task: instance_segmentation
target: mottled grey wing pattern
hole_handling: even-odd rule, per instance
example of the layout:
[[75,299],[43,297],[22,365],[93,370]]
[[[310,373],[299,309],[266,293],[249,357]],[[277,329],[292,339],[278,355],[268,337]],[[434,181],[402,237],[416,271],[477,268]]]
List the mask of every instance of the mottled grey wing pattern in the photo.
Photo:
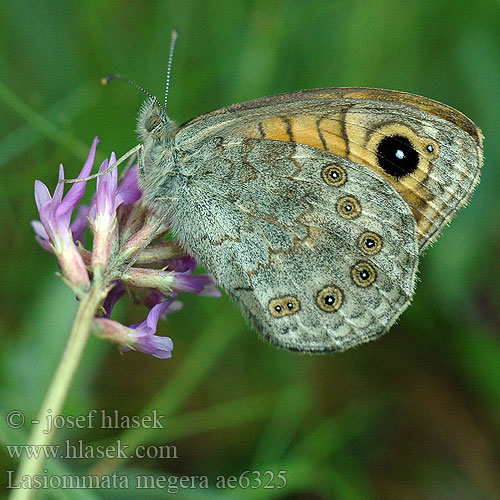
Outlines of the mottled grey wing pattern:
[[188,179],[184,188],[177,196],[172,221],[174,230],[191,254],[197,256],[218,282],[238,303],[253,323],[271,343],[287,349],[312,352],[339,351],[380,336],[386,331],[406,307],[413,296],[418,255],[415,219],[401,196],[392,186],[366,167],[309,146],[288,142],[232,137],[216,137],[208,140],[179,160],[179,172]]

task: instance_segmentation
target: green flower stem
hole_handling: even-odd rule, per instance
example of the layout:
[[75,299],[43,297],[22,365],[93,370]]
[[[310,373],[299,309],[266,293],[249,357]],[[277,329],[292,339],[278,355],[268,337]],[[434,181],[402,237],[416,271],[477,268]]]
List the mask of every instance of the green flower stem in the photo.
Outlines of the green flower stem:
[[[83,355],[88,339],[92,321],[100,304],[105,297],[109,289],[100,281],[94,281],[89,291],[81,296],[80,302],[66,347],[45,397],[38,415],[39,422],[44,421],[49,409],[54,416],[60,414],[70,387]],[[41,472],[44,458],[41,452],[38,458],[28,458],[25,454],[22,459],[17,473],[16,484],[21,483],[24,476],[33,477]],[[32,429],[28,444],[34,446],[46,446],[52,443],[54,432],[53,427],[49,433],[44,433],[42,424],[36,424]],[[32,499],[37,490],[19,488],[12,491],[10,500],[27,500]]]

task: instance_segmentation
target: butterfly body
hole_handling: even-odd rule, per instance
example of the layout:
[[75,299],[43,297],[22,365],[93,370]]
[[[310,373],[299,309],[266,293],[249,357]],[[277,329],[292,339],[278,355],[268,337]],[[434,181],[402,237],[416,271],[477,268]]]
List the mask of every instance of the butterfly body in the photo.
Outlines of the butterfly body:
[[186,250],[200,261],[235,300],[265,338],[283,348],[308,352],[340,351],[382,335],[408,305],[413,295],[419,255],[469,197],[478,181],[482,155],[480,130],[459,112],[434,101],[409,94],[371,89],[319,89],[269,97],[230,106],[194,119],[179,127],[163,116],[153,101],[146,101],[138,116],[138,132],[144,146],[138,177],[146,200],[162,218],[167,219]]

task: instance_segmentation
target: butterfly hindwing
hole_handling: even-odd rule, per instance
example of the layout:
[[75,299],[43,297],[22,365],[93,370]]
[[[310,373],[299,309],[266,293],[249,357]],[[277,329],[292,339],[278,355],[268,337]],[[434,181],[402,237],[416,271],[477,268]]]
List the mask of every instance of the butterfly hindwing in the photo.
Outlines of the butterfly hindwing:
[[214,137],[203,142],[180,160],[180,170],[188,180],[177,196],[172,218],[173,229],[189,251],[215,276],[218,282],[238,303],[254,324],[270,342],[291,350],[314,352],[342,350],[377,337],[386,331],[405,308],[413,295],[418,256],[416,222],[407,204],[395,189],[367,167],[314,147],[288,142],[254,138]]

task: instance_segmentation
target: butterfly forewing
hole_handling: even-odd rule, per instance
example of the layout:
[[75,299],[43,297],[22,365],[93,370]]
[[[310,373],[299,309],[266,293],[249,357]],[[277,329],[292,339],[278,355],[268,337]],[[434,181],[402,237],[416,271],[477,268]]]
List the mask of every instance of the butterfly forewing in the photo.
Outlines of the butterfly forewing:
[[452,108],[429,99],[401,92],[372,89],[342,89],[320,89],[273,96],[231,106],[197,118],[181,127],[177,139],[179,143],[192,144],[211,136],[235,136],[301,143],[330,152],[371,169],[392,185],[404,198],[417,221],[417,234],[421,251],[437,237],[441,229],[469,198],[478,181],[482,159],[482,132],[465,116]]

